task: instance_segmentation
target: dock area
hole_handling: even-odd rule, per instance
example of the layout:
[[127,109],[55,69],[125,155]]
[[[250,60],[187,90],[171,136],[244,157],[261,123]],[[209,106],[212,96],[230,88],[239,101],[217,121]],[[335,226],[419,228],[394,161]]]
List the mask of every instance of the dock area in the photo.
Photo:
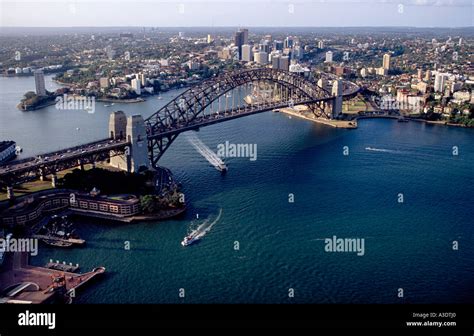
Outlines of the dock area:
[[89,283],[99,275],[102,275],[105,271],[105,267],[98,267],[89,272],[80,274],[67,271],[60,271],[43,267],[32,266],[28,264],[28,253],[9,253],[0,271],[0,303],[29,303],[33,304],[61,302],[70,302],[76,294],[75,291]]
[[358,128],[356,120],[349,121],[341,120],[332,120],[320,118],[317,118],[306,109],[302,108],[306,106],[296,106],[293,108],[284,108],[278,109],[278,111],[286,114],[314,122],[326,125],[337,128],[354,129]]

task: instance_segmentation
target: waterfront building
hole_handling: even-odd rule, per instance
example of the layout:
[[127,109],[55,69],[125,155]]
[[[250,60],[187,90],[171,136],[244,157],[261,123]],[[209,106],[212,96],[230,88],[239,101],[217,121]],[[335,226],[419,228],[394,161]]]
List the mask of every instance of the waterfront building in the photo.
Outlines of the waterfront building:
[[135,78],[136,79],[132,79],[131,84],[132,89],[134,90],[137,95],[140,95],[141,93],[141,89],[140,82],[139,80]]
[[242,46],[242,61],[249,62],[253,60],[252,53],[252,48],[250,45],[246,44],[245,44],[243,45]]
[[42,70],[36,70],[34,73],[35,82],[36,94],[39,96],[46,96],[45,82],[44,78],[44,74]]
[[383,59],[383,68],[387,70],[390,70],[390,66],[391,58],[390,54],[384,54]]
[[328,63],[332,63],[333,61],[333,53],[332,51],[328,51],[327,53],[326,51],[326,55],[325,62]]
[[145,87],[147,83],[145,74],[144,73],[140,73],[139,76],[140,81],[141,85],[141,86]]

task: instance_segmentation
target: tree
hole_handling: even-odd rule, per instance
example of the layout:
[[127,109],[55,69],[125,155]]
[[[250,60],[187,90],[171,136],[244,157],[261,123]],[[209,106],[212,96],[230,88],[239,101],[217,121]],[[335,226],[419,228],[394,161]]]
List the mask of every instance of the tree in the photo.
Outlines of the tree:
[[155,199],[155,196],[151,195],[146,195],[140,198],[140,200],[141,208],[144,213],[152,213],[156,211],[157,209],[157,203]]

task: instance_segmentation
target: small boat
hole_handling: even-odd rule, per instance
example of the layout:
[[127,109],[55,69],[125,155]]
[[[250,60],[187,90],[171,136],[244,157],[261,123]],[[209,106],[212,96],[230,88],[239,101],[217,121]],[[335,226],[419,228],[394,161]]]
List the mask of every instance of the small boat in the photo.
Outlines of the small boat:
[[112,105],[108,104],[104,104],[104,107],[110,107]]
[[219,163],[216,167],[218,170],[224,173],[225,172],[229,169],[227,167],[224,163]]
[[22,147],[21,147],[17,145],[15,148],[15,151],[17,155],[21,153],[22,153],[23,150]]
[[60,247],[71,247],[73,244],[74,243],[63,240],[59,240],[43,238],[44,239],[41,239],[44,243],[51,246]]
[[157,97],[158,100],[161,100],[164,99],[160,96]]
[[398,117],[398,122],[408,122],[408,120],[404,117],[400,117],[399,119]]
[[189,235],[185,237],[181,243],[182,246],[188,246],[200,240],[198,237],[190,235]]

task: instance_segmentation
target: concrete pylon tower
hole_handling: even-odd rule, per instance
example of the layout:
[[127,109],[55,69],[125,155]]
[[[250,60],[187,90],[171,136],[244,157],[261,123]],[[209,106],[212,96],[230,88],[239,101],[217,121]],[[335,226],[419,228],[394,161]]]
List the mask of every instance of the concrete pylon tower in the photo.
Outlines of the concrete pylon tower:
[[123,111],[111,112],[109,123],[109,137],[114,140],[125,140],[130,143],[125,149],[125,155],[117,155],[110,158],[110,165],[117,168],[130,172],[138,172],[141,167],[149,167],[147,144],[147,138],[145,124],[143,117],[140,115],[129,116],[128,119]]
[[343,90],[342,86],[342,82],[339,78],[338,80],[333,81],[332,94],[335,97],[333,102],[332,115],[332,119],[337,119],[342,113],[342,103],[343,101],[342,96]]
[[124,139],[126,134],[127,118],[124,112],[122,111],[111,112],[109,119],[109,137],[114,140],[119,139]]
[[138,172],[142,167],[147,168],[149,167],[148,153],[147,142],[147,137],[145,125],[145,121],[141,115],[134,115],[127,118],[126,136],[126,140],[131,144],[129,152],[130,160],[129,159],[130,167],[127,169],[132,172]]

